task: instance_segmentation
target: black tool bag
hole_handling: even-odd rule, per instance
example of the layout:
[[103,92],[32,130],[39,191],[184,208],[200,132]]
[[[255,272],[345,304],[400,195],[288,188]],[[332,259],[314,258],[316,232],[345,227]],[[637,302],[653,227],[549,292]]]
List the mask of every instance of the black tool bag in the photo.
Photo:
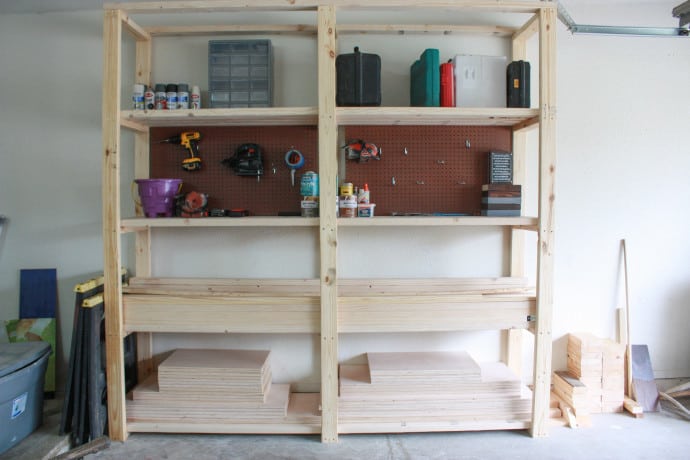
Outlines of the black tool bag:
[[242,176],[261,176],[264,172],[261,147],[258,144],[250,143],[239,145],[234,156],[222,160],[222,164],[231,168],[235,171],[235,174]]
[[530,66],[529,62],[520,60],[512,62],[507,66],[507,106],[515,108],[530,108]]
[[338,55],[336,59],[337,89],[336,102],[338,106],[381,106],[381,86],[380,82],[381,62],[379,55],[360,52],[358,47],[354,47],[354,53]]

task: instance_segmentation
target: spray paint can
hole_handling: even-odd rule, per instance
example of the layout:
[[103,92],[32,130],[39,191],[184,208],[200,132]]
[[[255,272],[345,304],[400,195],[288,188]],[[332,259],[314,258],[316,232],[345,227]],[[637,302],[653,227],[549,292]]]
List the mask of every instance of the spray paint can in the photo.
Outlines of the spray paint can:
[[177,85],[173,84],[169,84],[166,87],[167,110],[176,110],[178,102],[177,95]]
[[201,107],[201,95],[200,90],[198,86],[194,86],[192,87],[191,98],[191,109],[200,109]]
[[144,94],[144,105],[146,110],[153,110],[155,107],[155,94],[153,88],[147,85]]
[[156,84],[155,89],[154,98],[155,96],[155,110],[163,110],[167,109],[167,103],[166,86],[163,84]]
[[177,89],[178,107],[180,109],[189,109],[189,99],[188,84],[179,84]]
[[144,110],[145,106],[144,105],[144,97],[145,85],[141,84],[134,84],[133,87],[132,99],[133,101],[133,110]]

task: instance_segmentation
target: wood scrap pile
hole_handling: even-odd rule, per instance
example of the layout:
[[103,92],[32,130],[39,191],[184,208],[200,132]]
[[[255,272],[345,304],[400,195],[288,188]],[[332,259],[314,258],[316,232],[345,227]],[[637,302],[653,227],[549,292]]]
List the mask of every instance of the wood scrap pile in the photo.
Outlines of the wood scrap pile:
[[[158,368],[158,375],[152,375],[133,390],[127,403],[128,422],[145,421],[174,421],[182,419],[191,423],[271,424],[286,422],[289,404],[304,404],[300,398],[291,398],[289,384],[271,384],[270,352],[262,350],[212,350],[180,349],[173,352]],[[293,422],[320,423],[320,417],[312,410],[302,411],[301,419]],[[318,403],[318,398],[308,403],[312,405]]]
[[[567,371],[560,371],[554,372],[552,381],[554,394],[563,402],[561,408],[567,417],[570,412],[577,420],[577,425],[586,425],[590,423],[589,415],[593,413],[602,413],[619,412],[623,410],[625,386],[625,346],[612,340],[599,338],[587,333],[578,333],[568,335],[567,354]],[[575,420],[571,420],[571,427]]]
[[478,365],[466,352],[416,352],[412,353],[368,353],[368,365],[340,365],[339,421],[344,424],[363,424],[387,421],[402,424],[409,422],[434,422],[440,420],[459,422],[487,420],[528,421],[531,417],[531,393],[504,364],[496,363]]

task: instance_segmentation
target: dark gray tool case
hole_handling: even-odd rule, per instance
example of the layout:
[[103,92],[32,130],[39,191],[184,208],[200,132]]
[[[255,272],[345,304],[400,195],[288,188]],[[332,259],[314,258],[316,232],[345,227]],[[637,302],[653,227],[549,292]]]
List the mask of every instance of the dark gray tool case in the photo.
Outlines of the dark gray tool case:
[[8,450],[34,431],[42,422],[44,385],[45,373],[49,356],[51,352],[51,347],[49,343],[40,341],[34,342],[0,343],[0,428],[0,454]]
[[336,100],[337,106],[381,106],[381,60],[378,55],[360,52],[358,47],[354,47],[354,53],[338,55],[336,59],[337,89]]

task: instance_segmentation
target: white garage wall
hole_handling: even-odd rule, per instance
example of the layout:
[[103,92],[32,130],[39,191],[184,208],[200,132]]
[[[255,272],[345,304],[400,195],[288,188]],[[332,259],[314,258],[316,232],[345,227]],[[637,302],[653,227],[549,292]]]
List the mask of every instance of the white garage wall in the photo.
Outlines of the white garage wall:
[[[686,262],[689,255],[687,204],[690,188],[685,176],[690,164],[687,146],[681,139],[690,122],[687,86],[690,48],[688,39],[572,36],[560,25],[558,65],[558,153],[554,337],[554,367],[565,367],[565,333],[582,330],[613,338],[615,331],[615,306],[622,306],[619,239],[628,240],[634,342],[649,344],[656,376],[690,376],[688,297],[690,286]],[[70,336],[74,284],[98,273],[102,265],[100,183],[101,151],[100,117],[102,49],[100,12],[0,15],[0,153],[5,161],[0,168],[0,212],[12,219],[0,255],[0,320],[17,317],[19,268],[58,267],[61,341],[59,360],[64,365]],[[497,249],[503,241],[501,232],[439,229],[340,229],[340,264],[341,276],[487,276],[505,273],[506,262]],[[154,273],[160,275],[316,277],[319,271],[313,229],[257,231],[157,232]],[[178,346],[272,347],[276,380],[298,382],[304,389],[314,388],[318,379],[318,341],[308,336],[185,336],[162,334],[156,340],[157,352]],[[340,348],[342,360],[358,359],[360,353],[381,349],[467,349],[479,360],[499,359],[500,341],[497,333],[387,335],[345,337]],[[276,80],[277,104],[315,105],[315,70],[313,45],[303,38],[275,37],[277,75],[290,74]],[[345,53],[358,43],[364,51],[383,52],[384,105],[406,104],[406,66],[425,47],[437,45],[434,37],[407,38],[393,50],[387,43],[400,37],[369,39],[347,37],[340,43]],[[187,81],[205,86],[205,39],[165,40],[155,46],[154,80]],[[568,8],[576,22],[674,26],[670,11],[676,2],[660,1],[629,4],[624,13],[596,4]],[[443,37],[442,57],[458,52],[499,54],[508,48],[496,40]],[[123,215],[130,215],[129,176],[123,179]],[[125,169],[131,162],[131,136],[124,135]],[[179,240],[196,241],[197,249],[185,252]]]

